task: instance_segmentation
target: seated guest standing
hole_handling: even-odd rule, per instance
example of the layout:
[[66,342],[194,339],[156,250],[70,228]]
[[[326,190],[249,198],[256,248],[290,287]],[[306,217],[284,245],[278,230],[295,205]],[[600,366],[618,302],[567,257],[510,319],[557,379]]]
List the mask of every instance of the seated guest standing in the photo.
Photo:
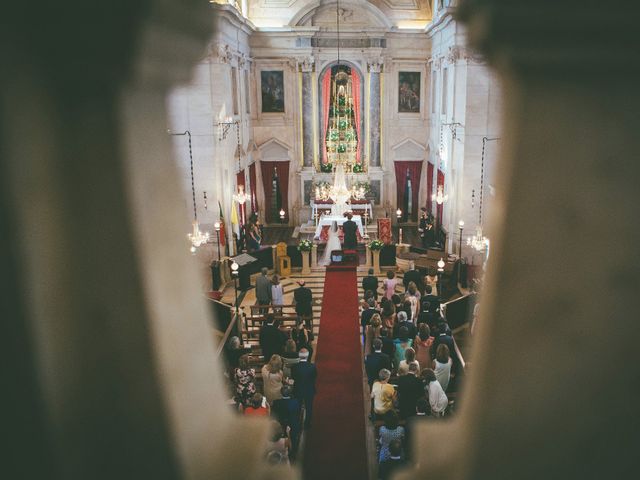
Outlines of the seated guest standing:
[[371,296],[367,300],[367,308],[362,311],[361,318],[362,335],[365,336],[366,330],[366,326],[369,325],[371,318],[374,314],[378,314],[380,313],[376,308],[376,302]]
[[282,425],[283,429],[290,428],[290,432],[292,447],[290,451],[290,457],[295,458],[300,438],[301,430],[301,418],[302,412],[300,400],[292,397],[292,387],[288,385],[284,385],[281,390],[282,398],[274,401],[271,410],[272,414],[278,421]]
[[382,325],[381,319],[379,314],[375,314],[371,317],[370,324],[366,328],[364,348],[364,352],[365,356],[372,352],[372,343],[374,339],[380,337],[381,323]]
[[283,370],[284,374],[287,378],[291,377],[291,366],[298,363],[299,359],[297,345],[293,339],[288,339],[285,344],[284,354],[281,357],[283,361]]
[[381,305],[382,308],[381,313],[382,322],[384,327],[392,330],[396,320],[395,308],[393,304],[390,300],[383,298]]
[[400,312],[402,310],[403,302],[399,294],[393,294],[391,300],[395,308],[396,314]]
[[389,444],[389,456],[388,460],[383,461],[379,464],[378,473],[380,480],[389,480],[395,472],[405,464],[405,461],[402,457],[402,441],[398,439],[394,439]]
[[243,406],[249,406],[252,398],[256,391],[256,387],[254,382],[255,378],[255,370],[249,367],[249,355],[243,355],[239,361],[239,366],[233,371],[233,378],[235,393],[234,398],[237,404]]
[[395,347],[396,345],[394,360],[394,364],[397,368],[400,364],[401,361],[405,359],[405,353],[406,349],[412,346],[412,340],[409,336],[408,330],[405,326],[401,326],[399,333],[398,338],[394,339]]
[[387,354],[391,359],[394,356],[396,347],[393,340],[390,336],[391,330],[386,328],[383,326],[380,331],[380,338],[382,342],[382,353]]
[[364,277],[362,281],[362,285],[363,291],[371,291],[374,299],[377,300],[378,296],[378,280],[376,276],[374,276],[374,269],[370,268],[368,271],[368,276]]
[[291,335],[292,339],[295,341],[297,350],[299,351],[303,348],[306,348],[309,352],[311,357],[313,352],[312,343],[314,339],[313,333],[307,328],[305,323],[303,319],[299,318],[296,323],[297,323],[295,329],[292,330]]
[[387,369],[382,369],[379,373],[379,380],[373,383],[371,391],[371,397],[373,400],[373,409],[376,416],[383,416],[389,411],[393,409],[393,404],[396,394],[394,387],[387,383],[392,373]]
[[452,360],[450,357],[449,349],[447,345],[442,342],[437,348],[436,355],[432,366],[437,379],[446,393],[449,384],[451,372]]
[[413,323],[414,321],[414,305],[410,299],[406,298],[403,302],[401,311],[405,312],[407,316],[407,320]]
[[294,300],[296,315],[297,313],[299,319],[303,319],[307,327],[311,329],[311,320],[313,316],[313,312],[312,308],[313,298],[311,289],[305,286],[305,281],[302,279],[297,282],[299,286],[298,288],[294,290]]
[[388,354],[382,352],[383,341],[379,338],[373,340],[373,352],[365,357],[365,368],[367,375],[370,388],[379,376],[379,372],[383,369],[391,370],[391,360]]
[[315,365],[309,361],[309,351],[304,347],[299,353],[299,363],[292,366],[292,377],[294,381],[294,388],[293,392],[295,397],[299,399],[304,404],[305,412],[305,428],[311,425],[313,402],[316,389],[315,385],[317,377],[317,370]]
[[423,396],[417,400],[416,404],[415,415],[408,418],[405,426],[406,434],[406,454],[405,458],[409,459],[412,458],[412,449],[413,445],[412,438],[415,434],[416,426],[421,423],[433,419],[430,415],[430,406],[428,400]]
[[416,328],[414,324],[408,320],[407,312],[402,311],[397,314],[397,320],[398,322],[394,328],[394,338],[398,338],[400,334],[400,329],[404,326],[407,330],[410,338],[414,338],[416,334]]
[[414,282],[417,288],[421,290],[422,288],[422,277],[419,271],[415,270],[415,267],[412,263],[411,269],[404,274],[403,281],[405,292],[408,288],[410,282]]
[[251,352],[251,348],[243,348],[239,337],[235,336],[230,338],[228,343],[224,351],[227,362],[228,368],[231,375],[232,375],[234,369],[239,366],[239,360],[241,356],[247,354]]
[[243,414],[249,416],[269,416],[270,412],[269,409],[269,405],[263,395],[258,392],[253,395],[253,396],[249,405],[244,408]]
[[416,407],[418,399],[424,396],[424,388],[422,380],[417,377],[419,370],[415,363],[410,363],[407,374],[400,377],[396,380],[400,417],[405,419],[416,414]]
[[423,305],[423,310],[426,307],[427,312],[433,313],[437,312],[440,308],[440,304],[441,302],[439,298],[431,292],[433,291],[431,286],[427,285],[425,288],[425,295],[421,301]]
[[270,359],[273,354],[281,354],[287,336],[280,330],[276,324],[274,315],[270,313],[266,315],[265,322],[260,331],[259,336],[259,341],[262,352],[265,359],[266,360]]
[[431,350],[433,358],[437,352],[437,349],[440,344],[445,344],[449,349],[449,353],[453,362],[452,368],[455,372],[459,371],[460,365],[460,361],[456,353],[454,340],[450,328],[444,319],[441,319],[436,328],[437,328],[434,337],[434,341]]
[[282,365],[283,365],[281,357],[274,353],[268,363],[262,367],[261,374],[262,372],[263,389],[267,402],[271,405],[273,401],[279,399],[281,395],[281,389],[283,385],[284,375]]
[[416,351],[412,348],[407,348],[405,351],[405,359],[400,362],[398,368],[398,375],[405,375],[409,370],[409,365],[414,364],[418,372],[420,371],[420,365],[416,358]]
[[384,415],[384,425],[380,428],[379,437],[380,448],[379,461],[381,463],[390,459],[390,452],[389,448],[391,441],[396,440],[403,442],[405,437],[405,428],[399,425],[399,418],[395,411],[391,410]]
[[385,298],[391,300],[395,293],[395,289],[397,284],[397,279],[394,272],[390,270],[387,273],[387,278],[383,282],[384,292]]
[[445,393],[437,379],[435,373],[432,369],[424,369],[422,372],[422,376],[425,383],[425,392],[428,398],[431,409],[432,416],[437,417],[443,416],[448,405],[448,399]]
[[428,324],[420,323],[418,329],[418,333],[415,338],[412,346],[416,353],[416,361],[421,365],[425,367],[431,364],[431,349],[434,339],[430,335],[430,330]]

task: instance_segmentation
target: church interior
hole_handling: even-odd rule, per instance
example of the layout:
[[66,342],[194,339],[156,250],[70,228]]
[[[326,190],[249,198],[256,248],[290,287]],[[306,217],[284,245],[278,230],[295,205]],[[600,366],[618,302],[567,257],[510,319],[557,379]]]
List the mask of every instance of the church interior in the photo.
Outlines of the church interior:
[[633,299],[640,282],[640,225],[636,220],[640,110],[638,40],[631,32],[639,19],[633,8],[610,8],[598,3],[509,0],[135,0],[90,6],[75,0],[8,8],[0,128],[0,202],[3,324],[5,459],[5,478],[340,479],[603,478],[636,472],[639,372],[634,352],[638,313]]

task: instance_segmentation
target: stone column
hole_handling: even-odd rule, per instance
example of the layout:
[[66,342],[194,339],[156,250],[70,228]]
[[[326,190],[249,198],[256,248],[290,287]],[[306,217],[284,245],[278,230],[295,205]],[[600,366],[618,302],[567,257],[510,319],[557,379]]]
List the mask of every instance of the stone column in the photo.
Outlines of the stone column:
[[[485,54],[504,84],[504,128],[498,161],[494,218],[490,218],[486,233],[492,242],[471,359],[474,368],[467,376],[461,405],[452,421],[417,428],[416,436],[420,445],[439,445],[420,466],[421,471],[404,474],[396,478],[509,479],[534,480],[547,473],[556,478],[602,478],[627,477],[637,470],[640,368],[637,357],[638,317],[637,295],[640,283],[640,224],[637,220],[640,201],[638,154],[640,150],[639,39],[630,34],[638,19],[626,9],[604,9],[600,2],[533,2],[526,0],[465,0],[457,13],[467,24],[470,42]],[[537,202],[544,228],[532,228],[531,204]],[[611,352],[615,352],[615,368],[611,368]]]
[[311,255],[311,265],[312,269],[314,269],[318,267],[317,260],[317,244],[314,243],[312,246]]
[[366,253],[366,258],[365,267],[369,268],[370,266],[371,268],[371,250],[368,243],[365,245]]
[[303,154],[303,167],[313,167],[314,163],[314,109],[313,84],[314,58],[311,56],[302,60],[299,64],[300,70],[302,73],[302,108]]
[[370,76],[369,89],[369,122],[370,138],[369,167],[380,167],[380,154],[381,118],[380,112],[381,106],[381,86],[380,77],[383,65],[382,59],[368,62]]

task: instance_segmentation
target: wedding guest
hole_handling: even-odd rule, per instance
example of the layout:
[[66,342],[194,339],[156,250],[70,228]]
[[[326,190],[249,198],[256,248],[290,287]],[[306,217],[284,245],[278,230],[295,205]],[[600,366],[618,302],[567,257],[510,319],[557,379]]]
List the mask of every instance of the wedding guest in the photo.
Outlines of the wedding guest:
[[395,380],[398,397],[398,406],[400,417],[405,419],[416,414],[416,407],[418,399],[424,396],[424,386],[422,380],[418,376],[419,370],[416,363],[411,363],[408,368],[407,374],[400,377]]
[[371,296],[367,300],[367,308],[362,311],[361,318],[361,324],[363,339],[366,333],[366,327],[370,322],[371,319],[374,314],[378,314],[380,313],[376,308],[376,301]]
[[245,406],[242,413],[246,416],[255,416],[268,417],[270,413],[268,402],[266,400],[263,395],[257,392],[251,397],[249,405]]
[[371,317],[370,324],[366,328],[365,338],[364,351],[365,356],[370,354],[372,350],[372,343],[374,339],[380,337],[380,332],[382,323],[380,315],[376,313]]
[[443,390],[446,392],[450,381],[452,362],[449,349],[445,342],[438,345],[435,358],[432,364],[434,372],[438,381],[441,385]]
[[382,308],[381,313],[382,323],[384,327],[389,329],[393,329],[396,321],[396,317],[395,308],[391,300],[388,300],[384,297],[381,304]]
[[391,373],[389,369],[383,369],[379,371],[378,377],[378,381],[375,381],[371,389],[371,397],[373,400],[373,412],[376,417],[385,415],[388,412],[393,409],[393,403],[396,396],[395,388],[388,383]]
[[235,392],[234,399],[239,406],[250,406],[251,399],[256,392],[255,379],[255,370],[249,367],[249,355],[242,355],[239,360],[239,366],[234,369],[233,377],[234,389]]
[[312,307],[313,299],[312,290],[305,286],[305,281],[302,279],[297,282],[299,287],[294,290],[294,298],[295,310],[298,317],[304,319],[308,328],[311,328],[311,320],[313,316]]
[[265,319],[265,323],[261,328],[259,335],[259,343],[265,360],[270,359],[273,354],[281,354],[286,339],[286,335],[278,327],[275,321],[275,317],[272,313],[268,313]]
[[420,372],[420,365],[416,358],[416,351],[410,347],[405,350],[405,358],[399,363],[398,370],[398,375],[405,375],[408,373],[410,365],[412,364],[416,366],[416,371]]
[[413,338],[410,338],[408,330],[406,326],[402,326],[399,330],[398,338],[394,339],[395,347],[396,345],[394,360],[394,364],[397,368],[401,361],[405,359],[405,354],[406,350],[412,346]]
[[[272,294],[272,284],[268,277],[267,278],[268,270],[266,267],[261,269],[261,274],[256,280],[256,305],[267,305],[271,304]],[[267,313],[267,309],[261,309],[258,311],[262,314]]]
[[431,286],[431,293],[436,296],[438,295],[437,285],[438,281],[438,277],[435,268],[431,267],[428,272],[424,279],[425,287],[425,294],[426,292],[426,286]]
[[267,401],[271,405],[273,401],[281,398],[281,389],[283,385],[284,377],[282,358],[279,355],[275,354],[271,356],[269,363],[263,366],[261,371],[263,384],[263,391]]
[[435,376],[435,372],[431,369],[424,369],[422,372],[422,377],[425,383],[425,392],[427,395],[431,409],[432,416],[437,417],[444,416],[448,403],[448,399],[442,387]]
[[291,378],[291,369],[292,365],[297,364],[299,361],[298,351],[296,343],[293,339],[288,339],[285,344],[284,352],[281,357],[283,362],[283,371],[286,378]]
[[302,409],[300,401],[292,396],[292,387],[289,385],[284,385],[281,390],[281,399],[275,400],[271,409],[272,413],[278,420],[284,429],[289,428],[291,441],[290,458],[295,459],[300,438]]
[[393,339],[391,338],[391,334],[392,330],[388,329],[383,326],[380,331],[380,339],[382,342],[382,353],[386,354],[391,358],[393,358],[395,353],[395,345]]
[[374,269],[370,268],[368,271],[368,275],[364,277],[362,281],[362,285],[363,291],[371,291],[375,300],[377,300],[378,294],[378,286],[379,282],[377,277],[374,274]]
[[379,437],[380,448],[379,461],[381,463],[389,460],[391,455],[389,449],[390,443],[394,440],[403,441],[405,437],[405,428],[399,425],[399,419],[397,414],[394,410],[390,410],[384,414],[384,425],[380,428]]
[[391,479],[394,473],[405,465],[406,461],[402,457],[402,441],[398,439],[394,439],[389,442],[389,455],[388,459],[380,462],[378,469],[378,475],[380,480],[386,480]]
[[419,272],[415,269],[415,265],[411,262],[410,270],[405,273],[403,279],[403,283],[406,291],[410,282],[414,282],[414,284],[421,290],[422,278]]
[[313,352],[312,341],[313,343],[314,337],[312,331],[307,328],[303,319],[298,319],[296,322],[296,327],[292,330],[291,335],[292,338],[295,342],[298,352],[304,348],[308,350],[311,356]]
[[383,281],[384,293],[385,298],[391,300],[395,293],[395,289],[397,284],[397,278],[395,278],[395,274],[393,271],[389,270],[386,275],[388,277]]
[[283,288],[278,275],[274,275],[272,278],[272,283],[271,290],[272,300],[271,302],[274,306],[274,311],[282,312],[282,308],[275,308],[284,305],[283,292]]
[[305,428],[311,426],[313,404],[316,388],[317,370],[315,365],[309,361],[309,352],[305,347],[299,351],[299,363],[292,366],[292,377],[294,381],[294,396],[299,399],[304,406],[306,414],[305,417]]
[[373,352],[366,356],[365,361],[365,370],[367,374],[369,386],[371,387],[375,380],[379,379],[379,374],[382,369],[391,370],[391,360],[389,355],[382,352],[383,343],[380,338],[373,339]]
[[418,333],[415,338],[413,344],[413,348],[416,353],[416,361],[421,365],[426,366],[430,365],[432,360],[431,353],[431,349],[434,339],[430,334],[429,326],[425,323],[419,323]]
[[412,340],[416,334],[416,328],[414,324],[408,320],[408,314],[404,311],[400,311],[396,316],[397,322],[394,328],[394,338],[399,338],[400,334],[400,331],[403,327],[407,329],[407,333]]
[[267,463],[270,465],[289,465],[290,462],[289,457],[289,452],[291,445],[291,441],[289,437],[289,427],[284,428],[278,423],[274,421],[273,430],[273,434],[267,443],[266,454]]

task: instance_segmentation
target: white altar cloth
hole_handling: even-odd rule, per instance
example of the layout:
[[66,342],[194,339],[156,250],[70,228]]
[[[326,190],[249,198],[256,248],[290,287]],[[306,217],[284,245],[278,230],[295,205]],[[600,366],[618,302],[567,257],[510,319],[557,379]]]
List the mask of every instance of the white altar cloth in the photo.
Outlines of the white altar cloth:
[[[336,221],[339,227],[348,219],[343,216],[339,216],[323,215],[320,219],[315,232],[314,238],[319,238],[322,230],[324,226],[331,226],[332,222]],[[361,218],[359,215],[355,215],[351,218],[356,224],[361,236],[364,237],[365,233]]]

